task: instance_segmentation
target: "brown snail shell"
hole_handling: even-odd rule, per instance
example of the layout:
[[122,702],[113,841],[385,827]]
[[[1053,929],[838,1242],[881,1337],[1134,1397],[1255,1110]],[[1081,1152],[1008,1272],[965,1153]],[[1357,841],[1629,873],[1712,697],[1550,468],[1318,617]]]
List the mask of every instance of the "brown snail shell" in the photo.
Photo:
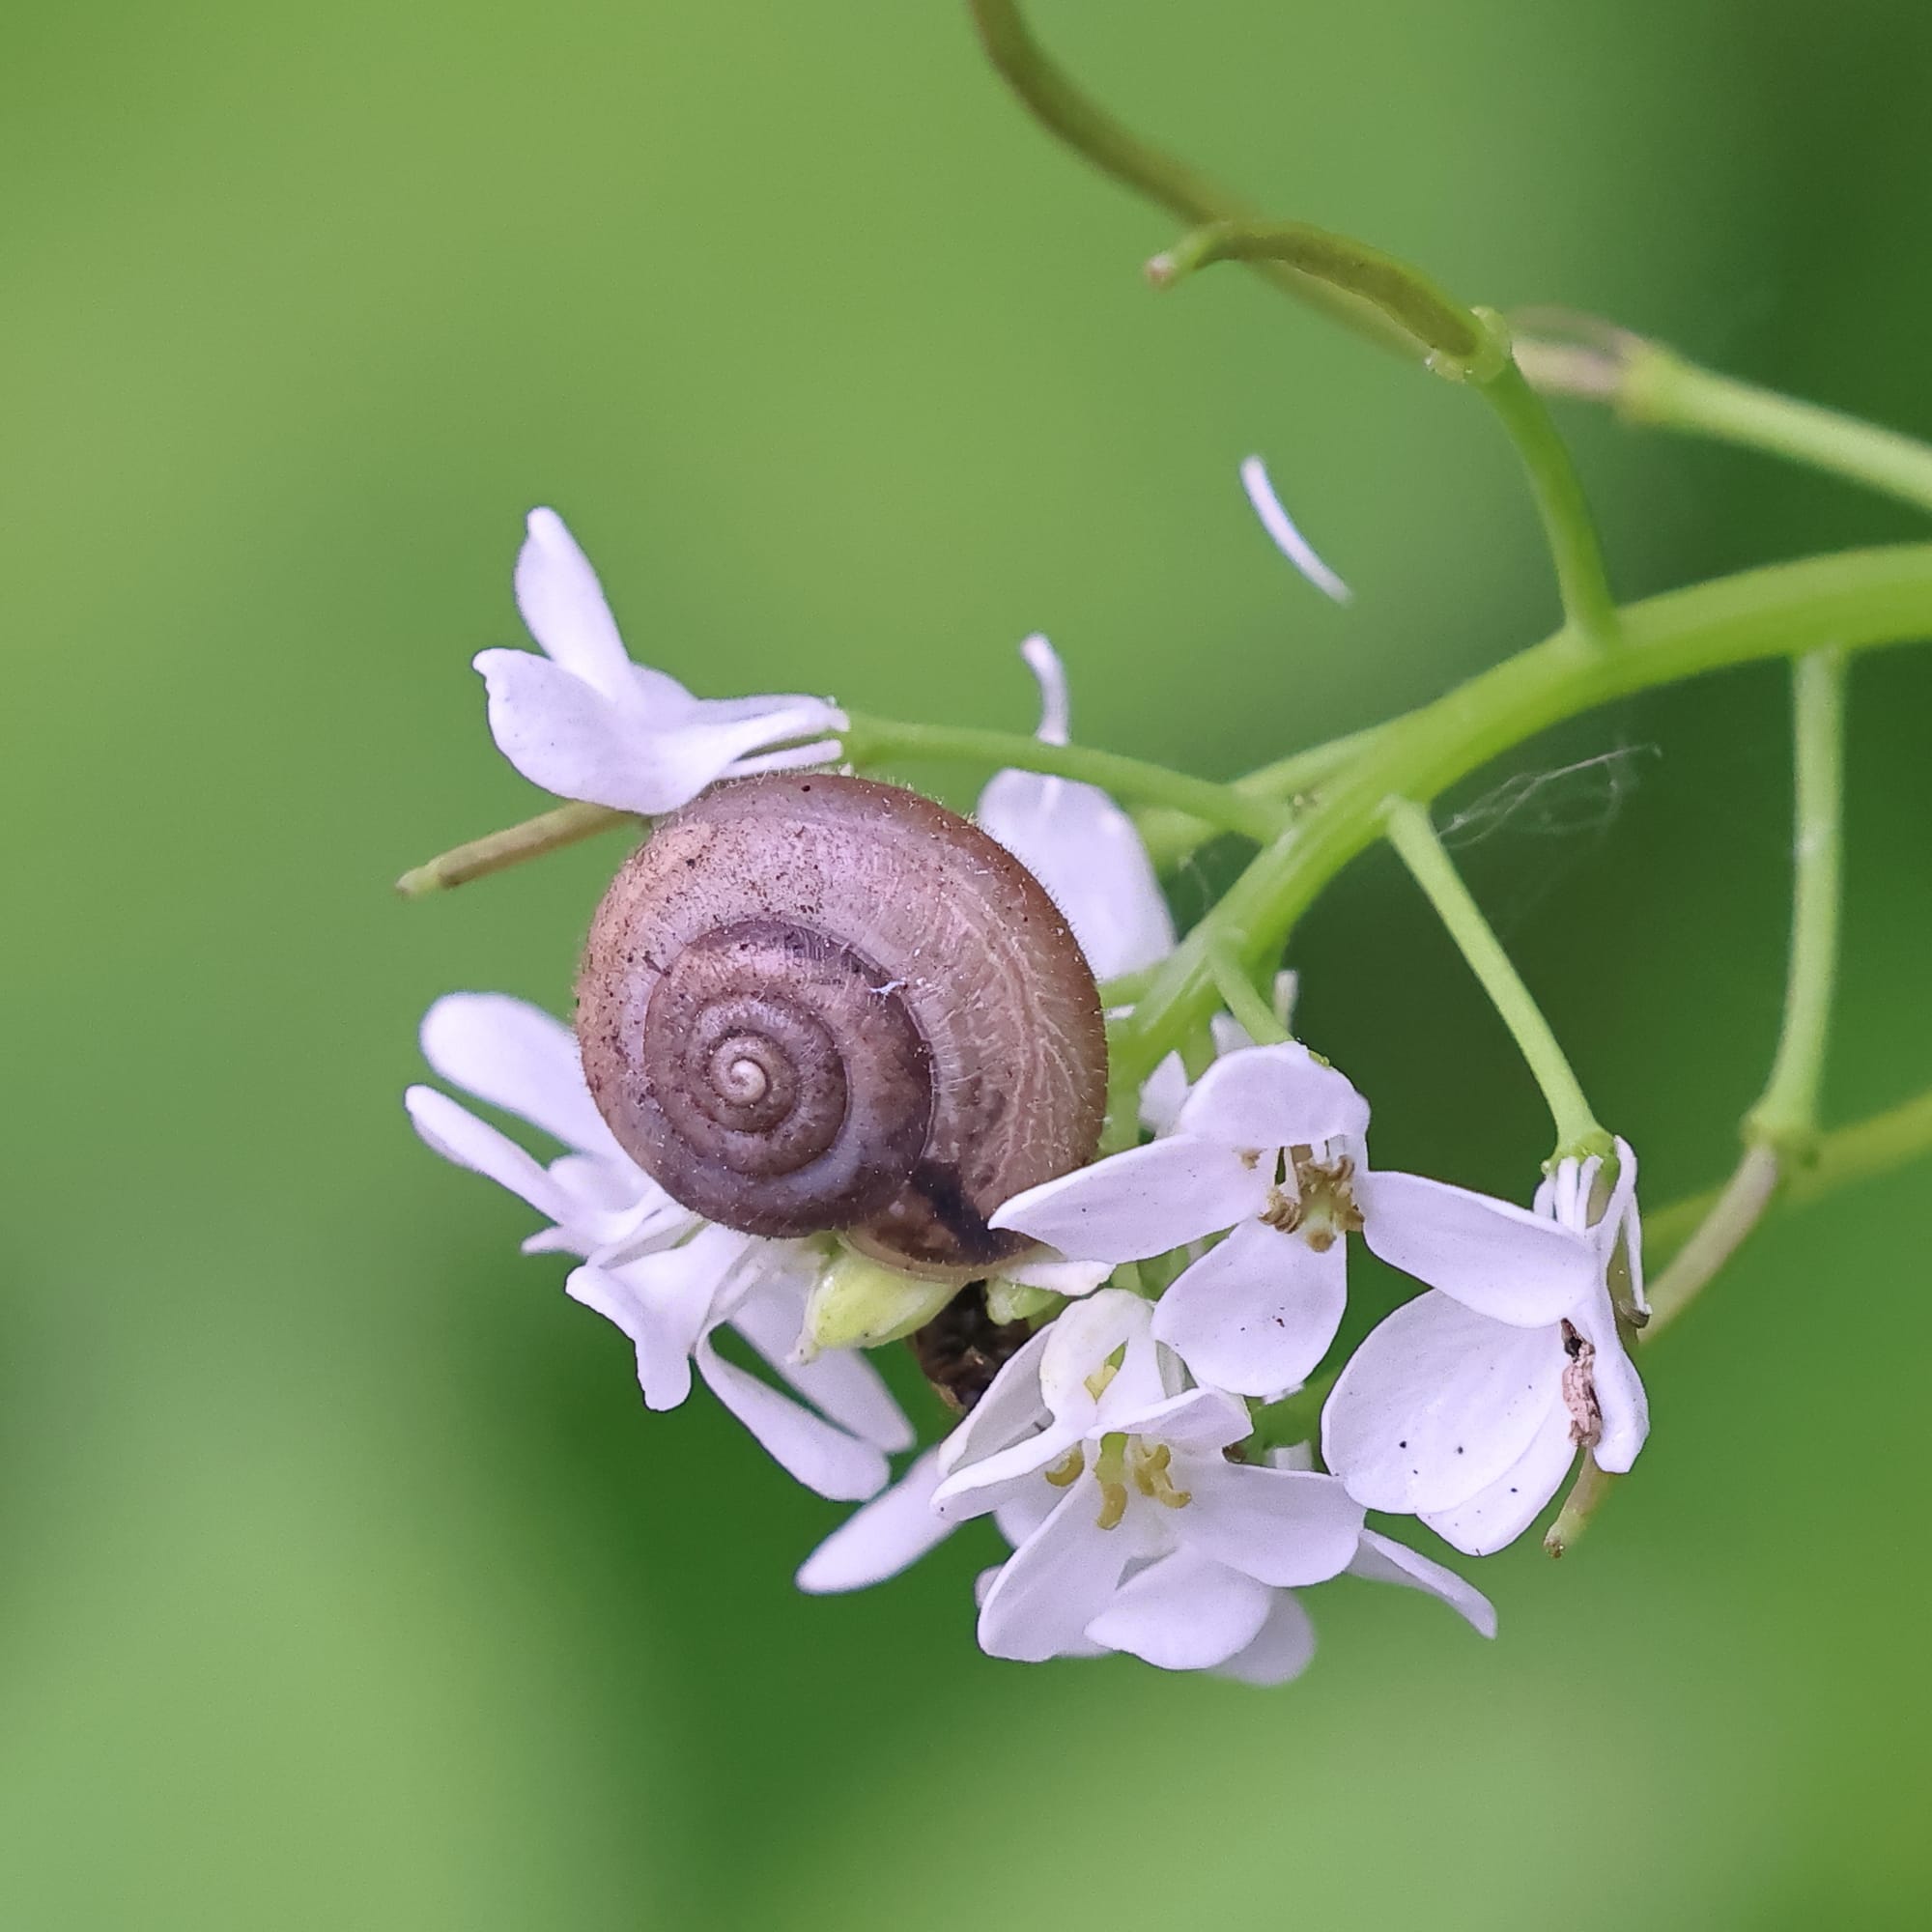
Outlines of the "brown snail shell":
[[771,1237],[841,1230],[863,1250],[917,1275],[967,1280],[1032,1246],[1025,1236],[988,1229],[984,1218],[1012,1194],[1086,1163],[1097,1146],[1108,1078],[1104,1023],[1094,980],[1065,920],[1021,862],[968,821],[908,789],[845,777],[781,774],[723,785],[663,822],[617,874],[593,921],[579,981],[578,1034],[589,1091],[620,1145],[678,1201],[722,1225]]

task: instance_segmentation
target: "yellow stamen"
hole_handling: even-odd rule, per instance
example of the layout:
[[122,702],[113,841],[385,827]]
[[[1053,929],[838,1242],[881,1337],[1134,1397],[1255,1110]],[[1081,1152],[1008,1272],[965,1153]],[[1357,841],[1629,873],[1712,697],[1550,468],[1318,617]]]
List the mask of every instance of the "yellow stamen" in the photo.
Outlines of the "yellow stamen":
[[1076,1444],[1044,1470],[1045,1479],[1056,1488],[1066,1488],[1072,1485],[1084,1471],[1085,1460],[1082,1445]]
[[1127,1439],[1123,1434],[1115,1433],[1102,1436],[1099,1454],[1094,1465],[1094,1473],[1100,1487],[1102,1502],[1096,1525],[1108,1530],[1118,1527],[1124,1518],[1128,1502],[1125,1462]]

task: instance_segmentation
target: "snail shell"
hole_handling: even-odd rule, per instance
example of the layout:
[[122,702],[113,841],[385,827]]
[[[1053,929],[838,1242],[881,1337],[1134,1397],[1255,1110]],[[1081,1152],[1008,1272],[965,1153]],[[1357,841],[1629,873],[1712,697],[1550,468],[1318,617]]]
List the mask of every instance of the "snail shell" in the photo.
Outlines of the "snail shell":
[[850,778],[785,774],[724,785],[665,821],[617,874],[594,919],[579,980],[578,1032],[589,1091],[620,1145],[676,1200],[715,1222],[767,1237],[843,1230],[862,1250],[917,1275],[966,1280],[1032,1246],[1025,1236],[988,1229],[984,1217],[1018,1191],[1079,1167],[1094,1152],[1105,1106],[1107,1061],[1103,1017],[1094,979],[1065,921],[1031,872],[976,826],[910,790]]

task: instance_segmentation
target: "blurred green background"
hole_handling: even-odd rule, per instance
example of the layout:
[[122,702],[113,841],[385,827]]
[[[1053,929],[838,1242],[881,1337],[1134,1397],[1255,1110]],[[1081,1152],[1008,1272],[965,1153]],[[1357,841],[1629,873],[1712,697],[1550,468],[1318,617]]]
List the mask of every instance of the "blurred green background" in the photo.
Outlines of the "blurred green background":
[[[0,29],[5,304],[0,1115],[0,1866],[9,1926],[1099,1928],[1114,1925],[1917,1927],[1929,1921],[1922,1171],[1776,1224],[1646,1365],[1658,1421],[1641,1471],[1560,1569],[1526,1546],[1473,1571],[1503,1612],[1492,1647],[1422,1600],[1338,1584],[1314,1600],[1324,1650],[1303,1683],[1271,1695],[1115,1662],[1024,1669],[974,1651],[972,1535],[865,1599],[802,1600],[789,1572],[841,1513],[791,1487],[712,1405],[647,1417],[621,1337],[560,1294],[561,1264],[516,1256],[527,1213],[418,1148],[399,1108],[420,1009],[448,987],[504,987],[561,1007],[611,842],[414,907],[386,892],[402,867],[542,804],[491,751],[470,654],[521,639],[508,583],[526,507],[558,505],[600,566],[635,651],[712,694],[803,687],[889,713],[1030,725],[1015,640],[1044,627],[1070,665],[1083,736],[1222,775],[1426,696],[1548,629],[1554,599],[1507,452],[1472,399],[1389,364],[1227,270],[1159,300],[1136,277],[1170,227],[1049,147],[980,65],[959,7],[643,4],[15,7]],[[1039,30],[1104,96],[1271,204],[1412,255],[1470,298],[1593,307],[1736,371],[1926,432],[1932,30],[1919,0],[1629,0],[1582,6],[1045,3]],[[1789,784],[1782,679],[1764,668],[1586,719],[1511,769],[1630,753],[1482,825],[1463,861],[1661,1202],[1717,1178],[1771,1051],[1781,980]],[[1520,1195],[1546,1142],[1534,1090],[1393,864],[1366,860],[1343,878],[1297,941],[1307,1030],[1376,1099],[1382,1160]],[[1846,978],[1830,1102],[1846,1119],[1932,1080],[1923,961],[1932,952],[1932,657],[1893,652],[1856,674]],[[1801,551],[1916,533],[1906,514],[1824,482],[1576,415],[1578,449],[1628,594]],[[1358,602],[1337,611],[1290,573],[1250,523],[1234,470],[1253,449]],[[911,773],[964,804],[980,773]],[[1359,1322],[1396,1292],[1362,1264]],[[1176,898],[1198,912],[1214,855]]]

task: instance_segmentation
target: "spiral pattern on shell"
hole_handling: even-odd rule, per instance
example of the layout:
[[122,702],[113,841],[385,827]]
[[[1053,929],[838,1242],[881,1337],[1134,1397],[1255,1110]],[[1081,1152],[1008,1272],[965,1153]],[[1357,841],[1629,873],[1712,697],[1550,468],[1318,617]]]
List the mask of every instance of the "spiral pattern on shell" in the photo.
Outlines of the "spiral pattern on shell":
[[967,821],[909,790],[842,777],[779,775],[723,786],[663,823],[618,873],[594,919],[580,980],[578,1031],[590,1091],[620,1144],[670,1195],[709,1219],[754,1235],[782,1236],[843,1229],[856,1245],[914,1273],[967,1280],[1030,1244],[984,1222],[1000,1202],[1092,1157],[1104,1110],[1107,1052],[1096,988],[1065,919],[1020,862]]

